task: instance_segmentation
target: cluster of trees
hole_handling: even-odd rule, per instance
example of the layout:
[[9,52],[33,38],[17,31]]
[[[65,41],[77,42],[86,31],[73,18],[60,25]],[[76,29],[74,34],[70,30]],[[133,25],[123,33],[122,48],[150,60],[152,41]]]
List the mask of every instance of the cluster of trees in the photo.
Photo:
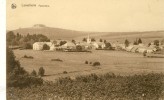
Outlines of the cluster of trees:
[[140,37],[137,41],[137,38],[135,42],[134,40],[134,43],[132,44],[137,45],[142,43],[142,41]]
[[45,69],[42,67],[40,67],[38,73],[37,75],[37,73],[34,69],[31,73],[32,76],[44,76],[45,72]]
[[[43,84],[43,79],[38,77],[31,76],[22,66],[21,68],[19,61],[15,59],[15,56],[12,50],[8,48],[7,49],[7,86],[10,87],[19,87],[21,88],[30,86],[35,85],[39,85]],[[41,76],[45,74],[41,71],[40,70],[43,70],[41,69],[39,70],[39,75],[41,75]]]
[[[95,42],[97,40],[95,38],[91,38],[91,42]],[[99,38],[99,42],[103,42],[106,43],[106,40],[100,39]],[[83,40],[81,41],[87,42],[87,38],[83,38]]]
[[125,43],[125,47],[128,47],[130,43],[126,38],[124,45]]
[[[141,38],[137,39],[135,40],[137,41],[134,41],[133,45],[137,45],[142,43],[142,42]],[[130,43],[130,42],[127,38],[124,43],[126,48],[127,47],[128,47]]]
[[[160,40],[162,41],[156,40],[153,41],[154,45],[159,46],[159,45],[161,41],[162,46],[164,43],[164,39]],[[135,42],[134,40],[134,43],[132,44],[137,45],[142,43],[142,41],[140,37],[137,41],[137,38]],[[125,46],[128,47],[130,43],[126,38],[125,42]],[[152,44],[150,43],[147,45],[150,46]]]
[[[91,42],[93,42],[97,40],[95,38],[91,38]],[[87,38],[83,38],[83,40],[81,41],[87,42]]]
[[9,31],[8,33],[7,31],[7,37],[6,35],[7,39],[7,45],[10,46],[20,46],[26,49],[32,49],[32,44],[35,42],[48,42],[51,40],[49,39],[48,38],[48,37],[41,34],[35,34],[31,35],[28,33],[29,34],[22,36],[24,35],[18,34],[20,33],[14,34],[14,32],[13,31]]

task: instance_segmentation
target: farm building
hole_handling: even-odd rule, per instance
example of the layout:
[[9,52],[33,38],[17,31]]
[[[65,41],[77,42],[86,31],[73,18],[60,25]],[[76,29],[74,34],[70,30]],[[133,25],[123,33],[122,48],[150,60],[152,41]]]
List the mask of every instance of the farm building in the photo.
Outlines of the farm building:
[[76,44],[82,46],[85,50],[90,49],[92,48],[91,44],[89,44],[86,42],[81,42],[78,44]]
[[148,50],[147,49],[146,47],[139,47],[136,51],[140,53],[143,53]]
[[61,48],[66,49],[76,49],[76,45],[74,43],[67,41],[67,43],[65,43],[65,44],[61,46]]
[[101,49],[105,48],[105,43],[103,42],[94,42],[93,41],[92,46],[97,49],[98,48],[103,48]]
[[52,46],[52,43],[50,42],[35,42],[33,45],[33,50],[42,50],[43,49],[43,45],[46,44],[50,47]]

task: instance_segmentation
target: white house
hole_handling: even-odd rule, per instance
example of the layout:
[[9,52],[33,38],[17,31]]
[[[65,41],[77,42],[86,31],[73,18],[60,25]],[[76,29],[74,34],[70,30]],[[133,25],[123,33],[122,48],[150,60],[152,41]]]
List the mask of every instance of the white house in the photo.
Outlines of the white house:
[[35,42],[33,45],[33,50],[42,50],[43,48],[44,42]]
[[42,50],[43,49],[43,45],[46,44],[50,47],[52,46],[52,43],[50,42],[35,42],[33,45],[33,50]]

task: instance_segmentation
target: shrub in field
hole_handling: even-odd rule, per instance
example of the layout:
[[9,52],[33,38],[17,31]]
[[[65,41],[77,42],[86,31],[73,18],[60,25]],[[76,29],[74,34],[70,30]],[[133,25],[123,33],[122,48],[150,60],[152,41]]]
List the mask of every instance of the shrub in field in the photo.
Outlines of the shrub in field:
[[27,58],[27,55],[24,55],[24,58]]
[[94,61],[93,66],[100,66],[100,62],[95,62]]
[[92,62],[89,63],[92,64]]
[[63,60],[59,59],[51,59],[51,61],[58,61],[63,62]]
[[67,74],[68,72],[67,71],[63,71],[63,74]]
[[85,64],[88,64],[88,61],[85,61]]
[[40,67],[39,70],[38,75],[40,76],[44,76],[45,72],[44,68],[42,67]]
[[24,55],[23,58],[27,58],[32,59],[34,58],[31,56]]

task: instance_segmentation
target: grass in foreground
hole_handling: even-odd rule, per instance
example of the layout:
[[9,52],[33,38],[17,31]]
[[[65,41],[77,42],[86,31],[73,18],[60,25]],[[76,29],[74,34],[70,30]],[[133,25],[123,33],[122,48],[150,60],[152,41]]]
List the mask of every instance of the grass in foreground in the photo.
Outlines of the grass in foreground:
[[7,89],[7,99],[10,100],[62,100],[108,100],[112,99],[131,100],[143,100],[141,99],[148,100],[156,100],[160,98],[164,98],[164,74],[155,73],[151,73],[144,75],[145,74],[140,75],[126,76],[121,76],[113,74],[107,73],[108,74],[101,75],[91,74],[91,75],[75,77],[77,78],[73,80],[72,79],[68,77],[66,78],[62,78],[58,79],[55,83],[51,82],[46,82],[41,86],[36,86],[38,87],[33,86],[26,88],[21,89],[17,88],[13,88],[11,87]]

